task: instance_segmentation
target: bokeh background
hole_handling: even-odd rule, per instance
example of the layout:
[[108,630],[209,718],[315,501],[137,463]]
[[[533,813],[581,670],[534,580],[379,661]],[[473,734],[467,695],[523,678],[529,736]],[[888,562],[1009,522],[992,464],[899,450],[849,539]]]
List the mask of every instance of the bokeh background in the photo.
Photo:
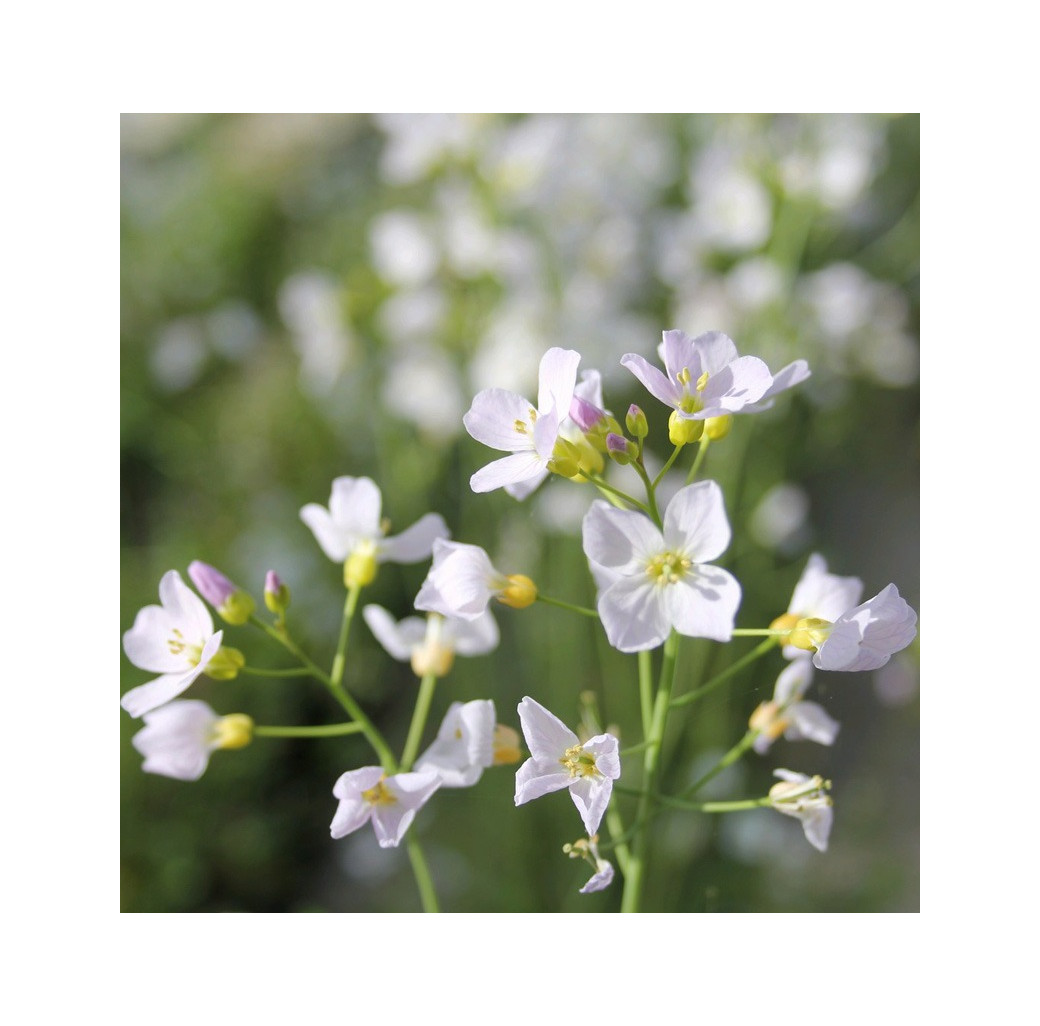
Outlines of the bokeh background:
[[[735,537],[724,562],[745,586],[739,626],[762,626],[783,610],[810,551],[823,552],[834,572],[862,577],[868,597],[892,580],[919,611],[919,123],[916,115],[411,115],[129,114],[122,117],[122,526],[121,631],[156,597],[161,574],[202,558],[260,596],[265,571],[273,567],[293,587],[292,626],[319,663],[330,663],[343,602],[340,569],[325,558],[297,514],[306,502],[326,503],[334,476],[369,475],[379,484],[395,532],[432,509],[445,515],[455,538],[483,546],[503,570],[528,572],[548,594],[586,605],[595,600],[578,533],[590,489],[554,478],[527,501],[469,492],[468,476],[495,456],[464,433],[460,420],[476,390],[494,385],[534,396],[540,355],[552,345],[577,349],[603,375],[607,406],[622,414],[634,400],[650,415],[657,461],[668,455],[665,412],[617,362],[629,350],[653,358],[662,329],[721,330],[774,369],[803,356],[814,375],[764,415],[738,418],[730,438],[711,449],[704,472],[722,483]],[[717,817],[670,811],[657,818],[646,908],[671,911],[917,911],[919,907],[919,737],[917,643],[875,674],[817,674],[813,694],[843,726],[833,748],[782,741],[719,776],[705,794],[728,799],[763,795],[777,766],[831,778],[836,815],[828,853],[815,852],[796,822],[766,809]],[[130,740],[140,724],[122,713],[122,906],[124,911],[417,911],[420,905],[404,851],[381,851],[368,828],[335,843],[328,836],[336,777],[373,759],[361,739],[259,740],[242,751],[218,752],[198,783],[144,774]],[[581,834],[575,809],[563,794],[513,808],[513,771],[490,769],[475,788],[440,792],[416,821],[446,911],[616,911],[621,887],[581,897],[588,869],[560,852]],[[635,659],[609,650],[595,623],[542,606],[495,610],[503,638],[497,653],[458,662],[437,688],[428,736],[452,699],[494,698],[499,720],[517,728],[516,703],[527,693],[577,725],[582,691],[594,694],[603,722],[618,725],[625,745],[639,740]],[[780,657],[762,660],[702,702],[672,714],[666,773],[674,791],[697,776],[742,735],[751,710],[772,692]],[[231,683],[198,682],[188,695],[267,724],[324,723],[344,718],[319,683],[242,677]],[[400,750],[415,700],[415,676],[384,653],[358,618],[345,682]],[[386,565],[363,598],[406,616],[427,569]],[[754,644],[685,640],[680,658],[684,691]],[[255,629],[230,628],[226,639],[262,667],[288,663]],[[121,692],[148,678],[121,658]]]

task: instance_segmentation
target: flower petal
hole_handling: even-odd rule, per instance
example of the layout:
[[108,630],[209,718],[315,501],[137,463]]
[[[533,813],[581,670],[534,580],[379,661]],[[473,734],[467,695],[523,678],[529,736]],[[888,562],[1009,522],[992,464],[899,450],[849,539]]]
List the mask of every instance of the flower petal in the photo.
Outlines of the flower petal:
[[801,617],[817,617],[833,622],[860,602],[864,583],[857,577],[843,577],[828,573],[826,560],[818,552],[809,556],[806,567],[793,592],[788,611]]
[[580,889],[579,893],[586,894],[603,890],[611,884],[615,874],[613,865],[605,859],[598,859],[596,865],[596,871],[586,884]]
[[[712,331],[697,336],[692,343],[698,355],[699,361],[699,368],[697,375],[704,372],[708,373],[710,379],[721,372],[725,368],[739,359],[737,349],[733,341],[722,332]],[[690,366],[692,375],[695,367]]]
[[529,451],[518,452],[490,463],[473,474],[470,480],[470,486],[473,491],[479,493],[491,491],[497,488],[530,480],[541,475],[545,468],[545,463],[533,449]]
[[818,804],[804,810],[800,816],[804,834],[807,840],[819,851],[826,852],[828,847],[828,842],[833,820],[833,807],[828,804]]
[[772,384],[759,401],[744,407],[744,412],[759,412],[768,409],[773,405],[772,397],[783,391],[795,386],[811,376],[811,372],[805,360],[796,360],[774,375]]
[[445,635],[459,655],[472,656],[485,654],[495,649],[499,643],[500,635],[495,619],[490,611],[486,611],[473,620],[451,619],[445,623]]
[[567,749],[579,743],[577,735],[552,713],[530,697],[525,696],[517,707],[522,729],[526,743],[534,759],[557,762]]
[[419,520],[397,536],[386,538],[378,545],[377,561],[407,564],[418,562],[430,558],[434,542],[438,539],[446,539],[450,537],[450,532],[442,516],[434,512],[422,516]]
[[339,527],[327,509],[315,503],[308,503],[300,511],[300,519],[309,527],[320,547],[328,558],[336,562],[343,562],[351,552],[353,538]]
[[329,513],[340,530],[353,538],[376,539],[383,535],[380,528],[381,506],[381,494],[377,485],[367,477],[356,478],[348,476],[343,476],[333,480],[329,505]]
[[665,548],[664,538],[649,518],[635,511],[618,509],[601,500],[595,500],[584,517],[582,527],[583,550],[590,561],[624,574],[642,572],[650,558]]
[[554,411],[557,422],[562,421],[568,414],[576,383],[577,370],[581,357],[576,351],[553,347],[542,356],[539,367],[538,410],[540,415],[546,415],[550,410]]
[[537,473],[521,481],[509,483],[503,486],[506,493],[518,501],[523,501],[536,490],[549,475],[548,468],[540,468]]
[[667,549],[685,554],[695,563],[703,563],[718,557],[727,547],[731,538],[731,529],[726,515],[722,490],[715,481],[703,481],[681,488],[670,501],[664,515],[664,541]]
[[210,737],[213,726],[219,718],[205,702],[190,700],[170,702],[144,716],[145,727],[133,736],[132,744],[145,758],[142,770],[176,779],[188,781],[199,779],[207,768],[212,748]]
[[719,641],[728,641],[732,636],[735,616],[741,600],[741,587],[733,576],[720,568],[708,565],[699,565],[693,574],[663,588],[663,599],[668,619],[678,632],[686,636],[707,638]]
[[627,369],[637,378],[652,395],[667,406],[676,407],[684,394],[678,383],[670,380],[662,371],[648,363],[643,357],[636,354],[630,353],[624,355],[620,362]]
[[818,668],[826,670],[859,671],[876,669],[886,664],[894,653],[908,646],[916,635],[916,614],[902,598],[894,584],[889,584],[883,591],[861,605],[839,617],[827,638],[812,658]]
[[516,774],[516,787],[514,799],[515,806],[519,806],[546,794],[568,788],[571,781],[570,775],[557,764],[544,762],[531,758],[524,762]]
[[473,620],[485,612],[494,592],[495,581],[502,577],[492,565],[486,552],[478,546],[442,540],[434,542],[433,565],[414,603],[417,609],[441,613],[445,616]]
[[695,383],[702,373],[702,356],[694,339],[681,330],[673,329],[662,332],[662,341],[657,348],[668,380],[676,384],[677,389],[679,375],[685,371],[689,372],[690,379]]
[[581,777],[571,781],[569,787],[571,797],[580,814],[587,833],[591,836],[596,834],[603,816],[609,804],[614,780],[604,777]]
[[426,620],[419,617],[409,617],[398,622],[386,609],[371,603],[363,608],[362,615],[372,633],[387,652],[395,659],[402,661],[409,661],[414,648],[424,640],[426,632]]
[[177,674],[189,670],[188,654],[183,651],[171,651],[170,643],[177,633],[184,644],[202,646],[213,634],[213,623],[205,604],[183,581],[177,571],[172,570],[163,575],[159,587],[161,606],[152,605],[144,607],[138,612],[133,625],[123,636],[123,647],[128,659],[138,668],[161,674]]
[[372,805],[358,796],[341,800],[330,826],[330,831],[332,838],[337,839],[355,831],[365,824],[372,815]]
[[703,419],[742,411],[748,405],[760,400],[772,382],[772,377],[766,364],[758,358],[749,356],[740,358],[710,376],[700,396],[705,407],[695,415],[695,419]]
[[832,745],[840,729],[840,724],[835,720],[818,704],[810,702],[795,702],[785,711],[791,722],[784,735],[790,741],[807,740],[826,745]]
[[139,717],[164,705],[185,691],[204,671],[206,666],[220,648],[222,640],[222,631],[218,631],[205,643],[199,663],[185,673],[163,675],[126,693],[121,699],[120,706],[133,717]]
[[470,409],[462,419],[468,433],[476,440],[492,448],[512,452],[533,448],[532,427],[538,412],[527,399],[503,389],[493,388],[481,391],[473,400]]
[[774,689],[773,701],[779,705],[786,706],[801,699],[811,684],[814,675],[813,664],[807,653],[801,649],[795,649],[802,654],[786,667],[778,676]]
[[665,642],[671,626],[661,591],[644,575],[620,577],[598,597],[597,608],[610,644],[621,652],[632,652],[654,648]]

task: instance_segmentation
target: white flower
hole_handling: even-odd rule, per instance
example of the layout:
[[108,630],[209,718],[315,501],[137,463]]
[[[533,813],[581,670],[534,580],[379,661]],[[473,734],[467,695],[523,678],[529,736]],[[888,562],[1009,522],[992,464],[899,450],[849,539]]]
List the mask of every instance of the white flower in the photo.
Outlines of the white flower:
[[580,888],[579,893],[586,894],[604,890],[612,883],[615,873],[613,865],[607,860],[600,857],[598,850],[598,836],[592,835],[585,839],[580,839],[574,843],[565,845],[563,850],[572,858],[581,858],[590,864],[594,871],[593,876]]
[[338,839],[357,830],[371,819],[380,848],[396,847],[413,820],[416,813],[441,784],[440,778],[432,772],[412,772],[386,776],[380,767],[372,766],[344,773],[337,781],[332,794],[340,801],[330,828],[331,836]]
[[753,744],[754,750],[763,755],[781,734],[788,740],[809,740],[830,746],[834,741],[841,726],[816,703],[801,701],[812,681],[813,675],[812,662],[806,657],[794,661],[783,670],[777,679],[772,700],[759,704],[749,720],[750,728],[760,731]]
[[455,788],[473,786],[480,778],[484,769],[495,764],[495,708],[492,700],[476,700],[465,703],[452,702],[438,730],[437,738],[416,761],[415,770],[436,773],[444,787]]
[[433,560],[431,568],[414,602],[416,609],[439,613],[445,617],[475,620],[486,612],[489,603],[493,598],[515,608],[523,608],[536,601],[537,591],[531,579],[523,575],[504,575],[493,566],[486,552],[479,546],[437,539],[433,546]]
[[704,481],[684,487],[671,499],[663,517],[663,533],[644,514],[618,509],[599,499],[593,504],[583,522],[583,547],[600,590],[597,607],[611,645],[625,653],[654,648],[663,643],[673,626],[682,635],[729,641],[741,595],[740,584],[726,571],[705,562],[719,556],[729,544],[730,532],[720,487],[713,481]]
[[595,835],[609,803],[614,780],[620,777],[620,763],[617,738],[610,734],[597,735],[582,744],[575,733],[553,714],[528,696],[517,706],[524,737],[532,756],[517,770],[515,801],[517,806],[553,791],[568,789],[589,835]]
[[435,540],[448,537],[450,532],[440,514],[426,514],[398,536],[386,537],[387,524],[381,521],[381,492],[371,479],[345,476],[333,480],[328,510],[311,502],[300,510],[300,518],[312,531],[321,548],[331,560],[346,563],[345,572],[348,584],[366,585],[374,578],[377,564],[384,562],[414,563],[428,558]]
[[377,605],[366,605],[363,610],[364,619],[379,642],[392,657],[400,661],[410,661],[416,675],[422,677],[429,673],[442,676],[449,672],[456,653],[465,656],[487,654],[499,644],[498,626],[489,610],[474,619],[446,618],[434,612],[426,617],[409,617],[396,622],[388,611]]
[[537,410],[526,398],[500,388],[492,388],[479,392],[462,421],[473,439],[493,448],[509,452],[509,456],[494,461],[472,475],[470,483],[473,492],[484,492],[507,486],[543,479],[552,459],[561,426],[568,415],[573,395],[580,356],[576,351],[552,348],[543,355],[540,363]]
[[251,739],[252,720],[243,714],[220,717],[204,702],[192,700],[172,701],[144,715],[144,728],[134,735],[131,743],[145,758],[142,770],[185,781],[198,780],[207,768],[211,753],[219,748],[241,747]]
[[132,717],[139,717],[167,703],[185,691],[204,671],[221,646],[222,631],[214,632],[212,619],[203,601],[185,585],[177,571],[172,570],[163,575],[159,585],[160,606],[150,605],[138,611],[133,627],[124,634],[123,645],[127,657],[138,668],[162,674],[158,678],[133,689],[122,697],[121,705]]
[[791,631],[783,653],[789,658],[803,656],[806,651],[812,652],[812,663],[821,670],[859,671],[876,669],[886,664],[892,655],[909,645],[916,635],[916,614],[900,595],[895,585],[891,584],[866,602],[856,605],[862,592],[862,582],[852,577],[839,577],[827,573],[825,560],[813,553],[794,591],[788,613],[775,624]]
[[658,351],[665,368],[664,373],[637,354],[626,354],[621,361],[657,399],[677,410],[684,419],[702,420],[731,414],[757,412],[769,408],[773,396],[805,380],[810,374],[807,363],[802,359],[789,364],[774,376],[763,361],[754,357],[739,357],[734,342],[722,332],[709,332],[692,339],[681,330],[664,331]]
[[826,792],[830,785],[819,776],[813,777],[783,769],[776,769],[773,774],[781,780],[770,789],[769,795],[773,808],[786,815],[793,816],[800,820],[806,837],[813,846],[822,852],[826,851],[833,818],[833,804]]

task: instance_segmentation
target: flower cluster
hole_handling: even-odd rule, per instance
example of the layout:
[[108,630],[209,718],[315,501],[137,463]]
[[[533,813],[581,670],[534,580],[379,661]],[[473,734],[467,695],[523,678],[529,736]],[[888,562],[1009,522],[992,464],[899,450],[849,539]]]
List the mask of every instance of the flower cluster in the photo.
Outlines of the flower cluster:
[[[663,470],[652,479],[645,460],[650,421],[637,405],[630,406],[622,426],[605,408],[599,372],[586,369],[578,381],[579,353],[552,347],[540,360],[537,405],[508,390],[493,388],[479,392],[462,423],[475,440],[507,454],[472,474],[471,489],[478,494],[500,488],[522,502],[553,474],[596,490],[581,523],[581,543],[596,594],[595,610],[544,594],[526,573],[499,570],[485,548],[453,539],[442,516],[430,512],[398,535],[390,535],[378,486],[370,478],[342,476],[333,481],[328,508],[309,502],[299,513],[323,552],[341,567],[346,597],[338,648],[328,673],[306,655],[289,630],[290,589],[273,570],[264,577],[263,602],[275,621],[260,619],[254,598],[212,566],[196,561],[187,570],[202,599],[171,569],[159,583],[160,605],[143,608],[123,640],[129,661],[161,676],[126,693],[121,705],[146,725],[133,739],[148,771],[188,781],[200,778],[214,750],[240,748],[256,737],[336,737],[361,734],[376,758],[371,764],[346,769],[335,782],[331,836],[339,840],[371,822],[379,847],[398,847],[422,810],[440,790],[473,788],[492,767],[516,764],[514,805],[567,790],[586,835],[563,846],[567,856],[588,862],[593,874],[580,893],[604,891],[621,871],[623,911],[638,911],[644,890],[650,822],[666,808],[719,812],[767,806],[799,820],[811,845],[826,851],[833,818],[829,781],[783,769],[766,796],[727,803],[694,801],[705,781],[750,749],[764,756],[779,739],[834,744],[840,726],[821,705],[805,699],[816,671],[865,671],[881,667],[916,637],[916,616],[892,583],[863,604],[860,579],[832,575],[820,554],[811,554],[786,610],[767,627],[737,627],[743,586],[724,563],[732,534],[721,484],[697,476],[707,452],[730,434],[734,415],[764,412],[780,394],[810,377],[806,362],[798,359],[773,375],[761,359],[739,355],[730,338],[716,331],[693,338],[677,330],[664,332],[659,350],[663,371],[632,352],[620,361],[670,412],[668,439],[674,449]],[[520,732],[497,721],[492,698],[450,702],[433,740],[420,752],[437,683],[451,672],[456,656],[484,658],[498,647],[501,632],[490,605],[518,610],[543,602],[594,619],[608,644],[622,653],[637,653],[643,734],[623,789],[620,728],[604,729],[586,695],[578,732],[529,694],[516,706]],[[747,733],[706,777],[677,795],[661,791],[668,715],[732,677],[733,668],[680,694],[679,649],[683,637],[726,645],[748,635],[765,639],[739,666],[779,650],[788,662],[776,678],[772,696],[752,710]],[[204,702],[178,698],[204,674],[217,682],[267,670],[253,666],[216,631],[206,601],[229,627],[260,629],[298,662],[278,673],[310,676],[323,684],[348,717],[346,723],[308,727],[260,726],[242,712],[220,716]],[[345,671],[366,672],[347,658],[350,626],[358,608],[372,635],[392,659],[409,664],[419,682],[409,733],[399,756],[351,693]],[[398,617],[383,605],[358,603],[384,563],[426,562],[432,563],[412,603],[417,614]],[[697,442],[686,479],[660,511],[657,491],[663,475]],[[437,904],[415,834],[407,840],[425,908]],[[643,484],[644,496],[633,496],[604,475],[609,462],[629,470]],[[653,692],[652,657],[659,650],[658,688]]]

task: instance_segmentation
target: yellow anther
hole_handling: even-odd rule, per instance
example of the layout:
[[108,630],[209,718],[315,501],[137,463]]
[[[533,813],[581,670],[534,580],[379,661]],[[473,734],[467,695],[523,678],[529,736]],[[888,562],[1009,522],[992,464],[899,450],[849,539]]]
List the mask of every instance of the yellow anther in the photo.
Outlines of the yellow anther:
[[698,379],[695,387],[698,392],[703,391],[709,379],[709,375],[707,371],[704,371]]
[[513,608],[526,608],[535,602],[537,598],[537,588],[532,580],[524,575],[516,574],[507,577],[505,585],[497,597],[500,602]]
[[527,435],[527,427],[525,422],[517,418],[514,422],[514,430],[518,433]]
[[243,747],[251,743],[254,723],[251,717],[245,714],[237,713],[222,717],[214,724],[212,736],[214,747],[225,749],[233,749]]
[[653,556],[646,566],[647,575],[659,586],[678,582],[689,570],[692,564],[690,559],[677,553],[665,552]]
[[595,764],[595,756],[580,745],[572,746],[566,750],[563,756],[559,761],[572,777],[594,777],[602,775]]
[[361,797],[364,801],[372,805],[389,805],[396,804],[398,800],[396,796],[386,787],[385,780],[381,779],[376,785],[362,792]]
[[688,367],[684,367],[677,375],[677,382],[682,385],[687,385],[691,379],[691,373]]

